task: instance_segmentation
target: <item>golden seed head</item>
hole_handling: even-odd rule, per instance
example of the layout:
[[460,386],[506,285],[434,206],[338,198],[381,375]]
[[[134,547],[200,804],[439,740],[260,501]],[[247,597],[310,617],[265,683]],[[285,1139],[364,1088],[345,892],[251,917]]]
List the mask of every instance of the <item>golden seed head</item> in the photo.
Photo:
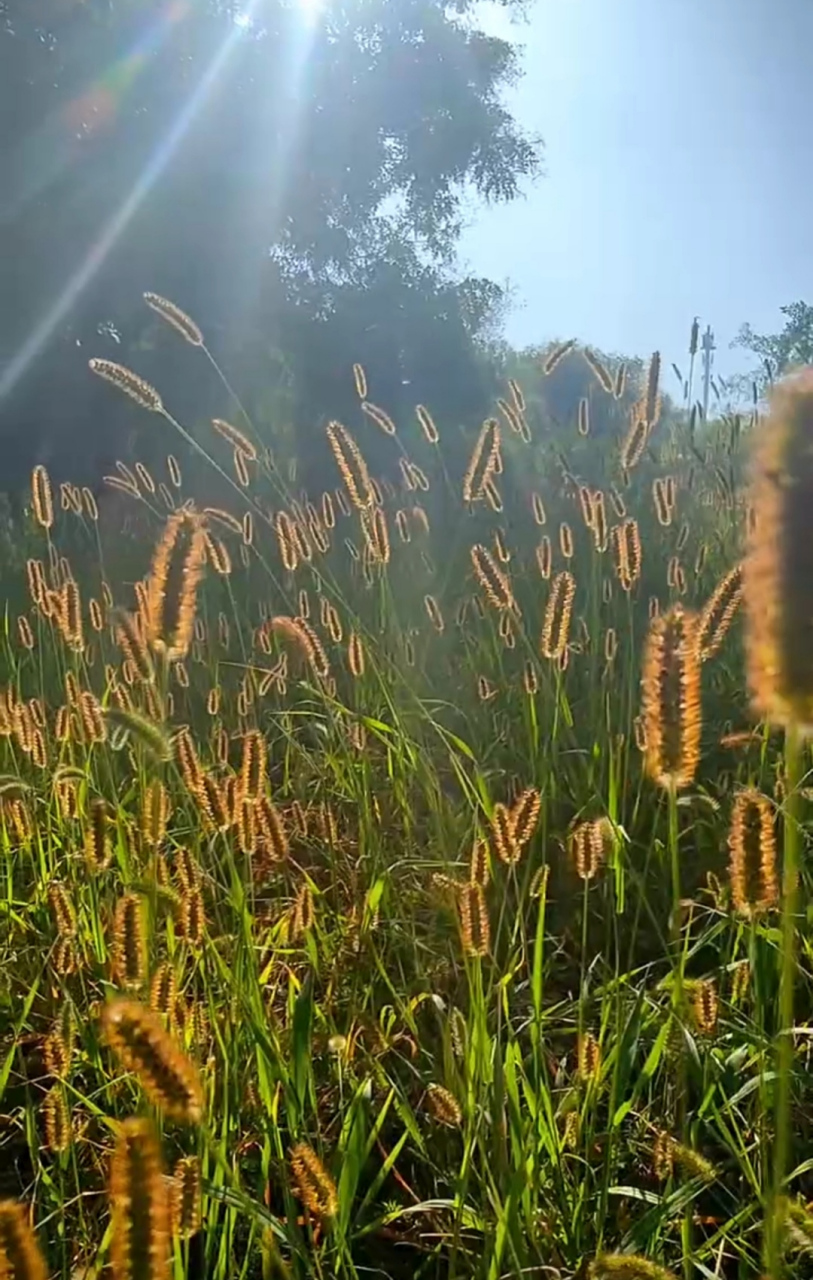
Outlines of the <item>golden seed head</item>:
[[667,1132],[661,1131],[656,1134],[653,1144],[652,1155],[653,1171],[657,1179],[665,1182],[672,1174],[674,1162],[674,1140]]
[[577,1050],[578,1073],[581,1080],[587,1082],[598,1079],[601,1067],[601,1050],[598,1042],[590,1031],[579,1035]]
[[29,1222],[29,1214],[23,1204],[10,1200],[1,1200],[0,1205],[0,1276],[9,1280],[48,1280],[48,1268],[36,1242],[36,1238]]
[[191,947],[199,947],[203,940],[206,924],[205,907],[202,893],[198,890],[185,890],[181,895],[177,921],[180,934]]
[[589,1269],[590,1280],[677,1280],[674,1273],[642,1256],[628,1253],[601,1253],[596,1256]]
[[598,356],[589,348],[584,348],[582,353],[585,360],[591,369],[602,388],[608,395],[613,395],[614,391],[614,383],[608,371]]
[[99,873],[105,870],[109,864],[111,856],[109,832],[110,824],[106,801],[95,797],[90,803],[91,821],[85,837],[84,851],[87,868],[94,873]]
[[202,885],[202,880],[200,868],[194,856],[189,849],[183,847],[177,850],[175,860],[175,872],[177,880],[184,891],[189,892],[199,892]]
[[633,411],[630,427],[622,443],[620,461],[622,471],[626,474],[640,461],[647,443],[649,432],[649,427],[645,419],[638,416],[642,406],[636,405]]
[[542,371],[545,376],[550,375],[562,361],[573,349],[578,341],[574,338],[563,343],[556,345],[548,354],[543,362]]
[[107,1005],[103,1013],[103,1025],[107,1041],[125,1068],[135,1074],[151,1101],[170,1117],[182,1123],[197,1123],[203,1115],[204,1097],[202,1085],[196,1069],[164,1027],[160,1015],[131,1000],[116,1000]]
[[243,735],[240,783],[242,795],[253,800],[264,793],[266,783],[267,749],[266,738],[257,730],[252,730]]
[[255,446],[242,431],[226,421],[219,419],[212,419],[212,425],[216,432],[229,442],[236,451],[241,455],[244,460],[253,462],[257,461],[258,455]]
[[55,974],[60,977],[68,977],[78,969],[78,955],[74,939],[66,937],[59,939],[54,949],[52,962]]
[[314,923],[314,907],[312,890],[308,882],[304,881],[298,891],[291,909],[290,920],[290,935],[293,940],[300,940],[311,929]]
[[[367,465],[356,443],[343,424],[335,420],[328,423],[326,432],[331,449],[353,505],[362,510],[374,504],[374,495]],[[341,491],[336,491],[338,500]]]
[[569,842],[570,849],[577,875],[584,881],[589,881],[596,876],[605,858],[607,839],[606,823],[600,819],[593,821],[584,821],[577,824],[570,833]]
[[748,917],[776,908],[779,897],[776,858],[776,844],[774,806],[769,798],[751,787],[737,793],[733,803],[729,836],[729,867],[733,904],[736,911]]
[[35,519],[40,526],[47,530],[52,527],[54,517],[52,492],[50,479],[46,468],[42,465],[37,465],[34,469],[32,475],[32,505]]
[[150,1005],[153,1010],[168,1017],[174,1008],[177,995],[177,981],[174,966],[169,962],[165,962],[158,967],[153,976],[150,986]]
[[433,627],[438,633],[442,633],[445,629],[445,621],[439,605],[435,597],[428,593],[424,598],[424,605],[428,616]]
[[721,646],[742,599],[742,565],[737,565],[722,578],[701,612],[698,627],[698,642],[702,661],[706,661],[715,655]]
[[491,829],[494,846],[500,860],[509,865],[517,864],[521,855],[521,846],[516,837],[515,825],[512,812],[505,804],[497,802],[494,806],[491,819]]
[[89,368],[98,376],[117,387],[142,407],[152,412],[163,413],[163,405],[159,394],[150,384],[127,368],[109,360],[94,358],[89,361]]
[[422,405],[415,406],[415,412],[425,437],[428,442],[436,445],[439,441],[439,433],[436,425],[428,409]]
[[540,647],[542,655],[549,659],[560,659],[567,648],[572,611],[576,588],[576,580],[570,572],[564,571],[554,576],[544,615]]
[[361,404],[362,412],[374,422],[386,435],[395,436],[396,432],[395,424],[389,414],[381,407],[364,400]]
[[483,888],[487,888],[490,881],[489,845],[487,840],[479,837],[475,839],[470,857],[469,876],[469,881]]
[[731,988],[731,997],[732,1003],[737,1004],[743,1000],[749,989],[751,978],[751,967],[748,960],[742,960],[734,966]]
[[61,881],[52,881],[48,887],[47,895],[55,927],[60,937],[75,937],[77,930],[76,911],[70,894],[66,886]]
[[813,725],[813,543],[810,536],[810,513],[813,502],[813,369],[808,368],[778,385],[772,393],[769,417],[756,429],[750,496],[754,517],[743,568],[743,590],[746,614],[746,648],[748,675],[755,712],[775,725]]
[[178,1160],[173,1171],[171,1193],[171,1217],[173,1234],[182,1239],[189,1238],[200,1230],[202,1218],[202,1179],[200,1158],[196,1156],[187,1156]]
[[240,447],[233,450],[233,463],[235,474],[240,485],[244,488],[248,488],[250,484],[250,475],[248,469],[246,455]]
[[166,1280],[169,1275],[170,1211],[169,1190],[163,1167],[158,1140],[150,1120],[130,1117],[119,1126],[110,1171],[111,1229],[111,1269],[114,1280]]
[[169,796],[161,778],[154,778],[144,792],[141,819],[141,834],[145,844],[150,848],[154,848],[164,842],[170,810]]
[[475,544],[471,549],[470,553],[475,575],[488,601],[495,609],[502,610],[511,609],[518,612],[509,577],[505,571],[500,568],[487,548],[480,544]]
[[353,373],[356,392],[360,400],[366,400],[368,393],[368,386],[365,369],[360,363],[354,363],[353,368]]
[[348,664],[351,672],[354,677],[359,678],[363,676],[365,668],[365,652],[362,640],[358,632],[351,632],[348,642]]
[[147,968],[147,945],[145,921],[145,903],[139,894],[130,893],[123,896],[116,905],[112,951],[114,979],[124,988],[137,988],[144,982]]
[[667,528],[672,523],[672,509],[668,503],[666,486],[662,478],[658,477],[653,481],[653,497],[657,519],[660,525]]
[[500,455],[501,436],[499,422],[493,418],[489,418],[483,423],[463,479],[463,495],[465,503],[472,503],[482,498],[487,484],[495,473]]
[[647,379],[643,407],[643,416],[648,430],[652,429],[657,423],[660,413],[661,402],[659,392],[659,388],[661,361],[660,353],[656,350],[651,358],[647,374]]
[[202,788],[204,773],[192,735],[188,726],[181,726],[176,735],[174,741],[175,754],[185,785],[193,795],[197,795]]
[[526,845],[534,834],[539,818],[539,814],[542,809],[542,796],[536,787],[526,787],[520,794],[512,805],[511,814],[511,822],[513,829],[513,836],[520,847]]
[[425,1097],[427,1108],[435,1120],[448,1127],[459,1128],[462,1122],[462,1112],[459,1104],[453,1094],[447,1088],[435,1083],[427,1086]]
[[483,888],[478,884],[469,883],[461,889],[458,898],[458,906],[464,951],[471,957],[481,957],[487,955],[490,944],[490,927],[487,907]]
[[59,1154],[67,1150],[72,1140],[71,1118],[63,1087],[57,1083],[46,1093],[42,1103],[43,1124],[47,1149],[54,1154]]
[[666,614],[656,616],[651,622],[645,651],[642,687],[646,745],[646,765],[648,773],[662,787],[679,789],[691,785],[699,759],[701,723],[700,686],[700,658],[697,645],[697,624],[695,615],[675,604]]
[[693,1009],[695,1021],[699,1031],[703,1034],[709,1036],[713,1034],[716,1028],[719,1006],[716,984],[712,979],[698,981],[693,991]]
[[338,1199],[335,1183],[315,1151],[305,1143],[299,1143],[293,1149],[290,1156],[292,1176],[297,1195],[310,1212],[319,1219],[334,1218],[338,1210]]
[[194,346],[203,346],[203,336],[197,324],[179,307],[169,300],[153,292],[145,292],[143,296],[144,300],[151,309],[169,324],[188,342]]
[[263,845],[264,851],[272,861],[277,862],[283,861],[289,855],[289,844],[282,815],[268,797],[263,796],[257,801],[255,814],[259,834]]

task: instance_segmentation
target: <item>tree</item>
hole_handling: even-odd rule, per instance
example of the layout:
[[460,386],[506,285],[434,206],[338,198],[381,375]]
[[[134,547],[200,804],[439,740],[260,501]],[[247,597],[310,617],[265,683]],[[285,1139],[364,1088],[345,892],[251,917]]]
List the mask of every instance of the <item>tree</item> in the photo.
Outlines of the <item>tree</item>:
[[[386,335],[394,314],[413,317],[381,346],[393,375],[447,349],[446,386],[466,386],[471,355],[460,335],[477,336],[470,298],[484,287],[457,281],[450,270],[465,196],[509,200],[538,168],[539,142],[520,131],[501,101],[502,90],[518,72],[514,47],[477,30],[473,0],[329,0],[322,20],[310,26],[293,0],[249,4],[247,19],[232,0],[167,5],[156,0],[0,0],[0,147],[11,157],[0,205],[3,250],[0,269],[0,432],[25,437],[24,466],[33,454],[58,456],[60,427],[73,465],[79,429],[90,470],[116,454],[127,418],[87,377],[84,357],[95,353],[126,360],[147,325],[139,299],[146,288],[168,295],[195,316],[226,363],[258,377],[273,337],[306,393],[308,413],[326,412],[336,386],[312,375],[338,365],[346,349],[363,360],[363,335]],[[158,344],[142,366],[190,422],[211,409],[209,385],[181,380],[175,354]],[[344,338],[333,359],[325,343]]]
[[813,308],[801,300],[780,308],[781,314],[786,317],[784,326],[778,334],[756,334],[748,323],[744,323],[731,346],[744,348],[760,358],[763,367],[754,375],[750,375],[742,380],[750,384],[756,380],[758,389],[762,390],[777,377],[797,366],[813,363]]

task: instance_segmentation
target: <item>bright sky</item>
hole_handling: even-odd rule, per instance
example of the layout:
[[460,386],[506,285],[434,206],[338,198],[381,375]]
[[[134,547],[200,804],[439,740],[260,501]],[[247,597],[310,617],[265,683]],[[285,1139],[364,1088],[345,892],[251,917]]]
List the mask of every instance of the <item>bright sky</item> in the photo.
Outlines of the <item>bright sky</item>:
[[[508,337],[520,346],[573,335],[608,352],[647,356],[655,348],[682,367],[693,316],[712,326],[717,339],[716,367],[723,375],[750,365],[750,358],[727,347],[745,319],[760,333],[781,329],[780,306],[798,299],[813,300],[813,0],[535,0],[529,23],[512,29],[524,47],[525,78],[510,96],[510,107],[525,127],[545,137],[545,176],[511,207],[473,210],[460,255],[467,268],[515,286],[518,300],[508,322]],[[507,32],[506,18],[490,0],[482,6],[488,29]]]

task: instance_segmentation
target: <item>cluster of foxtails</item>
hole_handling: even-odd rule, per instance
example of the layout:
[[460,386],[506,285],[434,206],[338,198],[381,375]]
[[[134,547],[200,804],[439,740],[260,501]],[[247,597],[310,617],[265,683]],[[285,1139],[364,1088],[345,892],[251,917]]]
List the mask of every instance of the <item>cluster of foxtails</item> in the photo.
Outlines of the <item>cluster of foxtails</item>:
[[[813,484],[808,438],[813,425],[813,375],[804,375],[778,390],[756,454],[746,559],[727,574],[699,615],[676,603],[664,612],[653,606],[643,670],[643,706],[637,729],[647,771],[670,796],[692,785],[701,751],[701,664],[716,652],[741,601],[745,600],[749,678],[758,715],[793,731],[813,722],[812,599],[804,551]],[[235,832],[240,848],[259,862],[280,863],[289,851],[285,820],[267,794],[265,737],[254,729],[243,732],[241,768],[227,774],[203,766],[189,730],[167,734],[174,707],[166,673],[178,672],[200,633],[196,606],[205,568],[226,577],[233,566],[223,530],[237,536],[246,563],[255,542],[255,526],[270,516],[248,492],[262,456],[245,432],[219,419],[213,427],[233,448],[233,475],[225,478],[247,501],[244,515],[177,502],[168,485],[157,485],[144,467],[120,467],[107,483],[133,497],[158,494],[170,511],[147,578],[137,585],[135,610],[116,609],[109,588],[87,605],[91,630],[110,628],[123,660],[107,669],[103,702],[68,673],[65,703],[56,711],[55,740],[101,742],[109,735],[130,734],[163,760],[174,754],[185,782],[213,831]],[[149,1122],[135,1117],[120,1126],[111,1168],[111,1259],[117,1280],[133,1275],[133,1258],[149,1259],[149,1276],[165,1275],[171,1234],[193,1232],[200,1223],[201,1169],[195,1158],[185,1158],[166,1181],[157,1137]],[[113,1000],[101,1014],[107,1041],[124,1069],[135,1074],[149,1099],[176,1122],[198,1124],[205,1114],[205,1088],[178,1040],[173,972],[165,965],[153,975],[149,1006],[129,997]],[[390,560],[390,530],[383,503],[385,482],[374,480],[352,435],[335,421],[326,430],[343,485],[316,504],[292,499],[271,518],[283,565],[289,571],[326,553],[338,515],[358,514],[363,549],[353,551],[369,579]],[[494,805],[488,837],[474,842],[467,880],[447,882],[457,906],[464,950],[476,961],[490,952],[488,889],[496,862],[515,868],[534,833],[542,803],[538,790],[527,787],[511,805]],[[773,804],[757,792],[745,789],[734,799],[730,838],[732,894],[736,908],[750,915],[792,903],[792,881],[777,887]],[[641,537],[620,493],[581,487],[576,496],[598,550],[613,549],[616,575],[623,591],[631,591],[641,574]],[[49,540],[49,562],[28,562],[29,587],[35,607],[78,653],[88,649],[79,587]],[[545,533],[535,553],[541,576],[551,581],[539,639],[540,655],[564,668],[574,647],[569,634],[577,581],[568,569],[553,575],[553,546]],[[508,647],[520,610],[508,568],[510,555],[498,532],[491,548],[479,542],[470,549],[473,575]],[[274,638],[293,643],[329,696],[336,689],[325,646],[313,624],[306,593],[300,593],[300,612],[267,617],[256,639],[269,656]],[[126,989],[142,987],[147,969],[141,900],[129,892],[116,905],[113,950],[114,980]],[[463,479],[463,499],[501,511],[502,424],[489,418],[480,433]],[[48,765],[47,719],[43,705],[9,690],[0,701],[0,734],[12,735],[36,765]],[[27,1216],[19,1204],[0,1204],[0,1263],[20,1277],[46,1274]],[[336,1188],[316,1154],[301,1144],[290,1153],[294,1183],[306,1208],[321,1223],[336,1214]],[[659,416],[659,362],[655,356],[620,453],[623,471],[636,467]],[[611,823],[600,818],[574,826],[569,840],[577,873],[587,882],[596,875],[615,838]],[[94,359],[90,367],[144,408],[168,419],[195,449],[200,447],[166,410],[156,389],[121,365]],[[178,860],[180,932],[192,942],[202,937],[204,917],[199,874],[191,857]],[[396,513],[394,526],[402,542],[429,525],[417,495],[430,485],[420,466],[401,457],[402,484],[413,499]],[[48,895],[58,931],[57,972],[71,972],[77,931],[69,897],[54,883]],[[162,782],[147,787],[142,825],[149,848],[159,849],[166,829],[168,805]],[[85,853],[90,870],[104,870],[110,857],[107,806],[95,801]],[[287,687],[288,655],[285,650],[253,687],[247,678],[238,695],[238,716],[245,717],[254,694]],[[148,294],[147,303],[193,345],[207,352],[198,326],[169,302]],[[58,1085],[45,1106],[49,1143],[58,1151],[67,1141],[71,1123]],[[33,516],[49,534],[54,522],[54,498],[46,471],[39,466],[33,476]],[[522,389],[511,381],[510,398],[498,404],[505,424],[521,438],[529,438]],[[396,433],[390,417],[368,399],[364,369],[353,369],[363,412],[388,436]],[[654,481],[653,498],[659,523],[672,524],[676,483],[668,477]],[[706,1029],[716,1021],[716,996],[710,984],[695,984],[695,1018]],[[587,1031],[578,1045],[579,1073],[587,1080],[597,1076],[600,1049]],[[297,897],[290,924],[294,937],[308,929],[314,910],[306,882]],[[62,507],[98,517],[93,493],[62,485]],[[76,816],[78,779],[67,769],[55,779],[62,811]],[[365,673],[365,640],[355,629],[346,639],[347,667],[356,678]],[[603,389],[619,399],[625,389],[623,368],[613,378],[593,354],[585,353]],[[460,1119],[455,1098],[435,1084],[427,1100],[442,1120]],[[346,643],[337,609],[323,598],[319,624],[335,644]],[[21,838],[31,834],[23,801],[12,799],[5,810]],[[632,1276],[636,1259],[604,1256],[597,1271]],[[573,557],[573,530],[562,522],[557,543],[565,562]],[[416,413],[427,442],[437,444],[438,431],[426,408]],[[437,631],[445,627],[440,603],[426,595],[426,614]],[[677,557],[670,566],[670,586],[683,595],[685,572]],[[17,628],[24,648],[36,644],[30,621],[21,616]],[[570,342],[549,355],[544,372],[551,373],[574,346]],[[547,522],[543,498],[534,493],[531,506],[538,526]],[[589,433],[589,405],[579,405],[579,433]],[[169,458],[170,485],[181,489],[180,465]],[[536,668],[529,661],[525,681],[528,694],[536,693]],[[52,1046],[52,1066],[71,1060],[58,1043]],[[228,735],[223,731],[218,763],[228,762]],[[221,694],[214,688],[207,709],[216,715]],[[640,1260],[640,1275],[658,1272]],[[784,1212],[777,1193],[774,1221]],[[610,662],[615,638],[604,644]],[[662,1162],[682,1149],[671,1145]]]

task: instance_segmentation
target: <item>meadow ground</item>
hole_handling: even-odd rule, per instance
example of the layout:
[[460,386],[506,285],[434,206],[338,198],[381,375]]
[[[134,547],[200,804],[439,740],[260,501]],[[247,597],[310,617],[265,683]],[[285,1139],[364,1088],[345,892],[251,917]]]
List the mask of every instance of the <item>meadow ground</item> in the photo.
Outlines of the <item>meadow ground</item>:
[[[784,736],[750,711],[742,643],[743,554],[754,511],[742,477],[744,453],[758,422],[661,411],[656,358],[620,433],[593,442],[590,396],[563,435],[543,440],[515,381],[456,473],[445,434],[425,408],[398,425],[372,401],[358,365],[359,427],[327,426],[319,466],[333,481],[323,492],[302,493],[303,461],[268,450],[235,400],[233,420],[193,438],[138,375],[101,359],[90,367],[152,415],[170,450],[164,475],[121,464],[110,480],[136,529],[110,540],[93,494],[35,472],[19,583],[8,576],[1,733],[0,1112],[0,1251],[14,1275],[150,1277],[573,1276],[661,1277],[778,1274],[782,1253],[800,1274],[812,1234],[810,928],[804,864],[808,756],[794,729]],[[622,400],[625,374],[591,359],[597,397]],[[193,321],[159,298],[150,305],[193,347],[201,346]],[[223,505],[206,506],[186,482],[207,463]],[[368,439],[391,446],[391,474],[376,479],[365,462]],[[583,354],[570,345],[550,353],[540,378]]]

